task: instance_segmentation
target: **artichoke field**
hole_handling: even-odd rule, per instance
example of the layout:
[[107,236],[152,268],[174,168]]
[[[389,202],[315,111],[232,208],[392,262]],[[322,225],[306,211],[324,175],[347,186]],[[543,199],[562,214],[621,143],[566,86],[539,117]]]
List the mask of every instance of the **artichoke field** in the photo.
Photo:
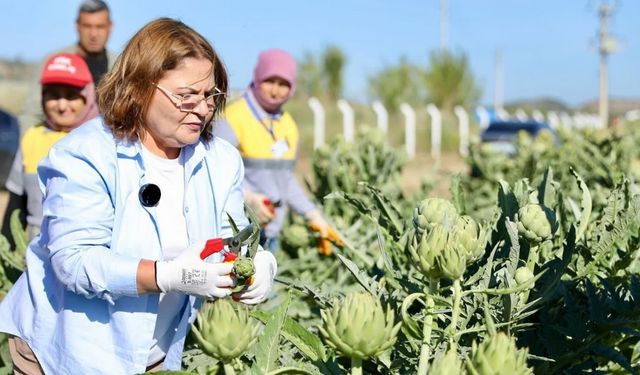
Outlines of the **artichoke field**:
[[638,138],[633,131],[572,132],[561,145],[520,136],[513,158],[489,154],[479,146],[472,146],[469,162],[470,174],[453,177],[448,198],[431,196],[428,186],[408,197],[397,187],[405,156],[385,145],[383,136],[366,130],[353,145],[337,139],[314,154],[313,175],[307,184],[328,220],[345,242],[330,253],[319,252],[317,235],[299,218],[291,217],[283,233],[278,257],[279,271],[272,297],[261,306],[247,310],[231,301],[206,303],[193,327],[183,359],[185,371],[203,374],[482,374],[640,374],[640,197],[637,193]]

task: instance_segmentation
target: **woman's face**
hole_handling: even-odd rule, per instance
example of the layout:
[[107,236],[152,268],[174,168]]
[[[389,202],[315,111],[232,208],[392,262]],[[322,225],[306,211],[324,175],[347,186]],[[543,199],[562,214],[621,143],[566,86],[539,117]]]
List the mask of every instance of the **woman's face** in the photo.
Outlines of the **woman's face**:
[[267,99],[272,102],[277,103],[283,103],[288,97],[291,90],[291,85],[285,80],[279,77],[275,76],[267,79],[263,81],[259,84],[259,89],[261,94],[263,98]]
[[86,105],[85,99],[81,94],[81,89],[63,85],[45,85],[43,92],[43,100],[45,113],[50,123],[54,130],[59,131],[69,132],[78,125],[78,121],[82,115]]
[[180,95],[191,94],[201,95],[201,99],[214,93],[213,67],[211,62],[205,59],[185,58],[175,69],[167,71],[162,78],[154,83],[166,90],[166,92],[156,86],[146,115],[145,132],[141,142],[148,150],[161,157],[173,159],[178,156],[182,147],[198,142],[200,135],[206,124],[210,121],[213,114],[204,100],[200,101],[191,112],[182,111],[179,107]]

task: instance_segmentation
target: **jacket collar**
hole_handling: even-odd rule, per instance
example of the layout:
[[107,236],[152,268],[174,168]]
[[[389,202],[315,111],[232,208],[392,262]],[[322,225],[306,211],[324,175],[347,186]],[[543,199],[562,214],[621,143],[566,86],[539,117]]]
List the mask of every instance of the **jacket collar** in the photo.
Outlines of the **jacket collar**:
[[[185,162],[185,175],[190,176],[195,169],[200,165],[205,157],[208,146],[204,144],[200,139],[198,142],[192,145],[184,146],[182,151]],[[141,155],[142,149],[142,144],[138,141],[133,142],[126,140],[116,140],[116,150],[118,155],[122,155],[127,158],[136,159],[138,162],[141,169],[144,170],[144,166]]]

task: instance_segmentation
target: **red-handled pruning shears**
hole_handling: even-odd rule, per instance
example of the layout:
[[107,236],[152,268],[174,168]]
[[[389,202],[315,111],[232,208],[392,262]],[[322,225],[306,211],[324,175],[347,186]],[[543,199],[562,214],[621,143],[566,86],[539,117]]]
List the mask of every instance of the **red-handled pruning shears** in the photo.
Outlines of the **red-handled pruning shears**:
[[274,211],[275,213],[275,208],[279,207],[282,205],[281,200],[273,201],[272,202],[269,198],[265,198],[263,201],[263,204],[267,206],[273,215]]
[[200,254],[200,258],[204,260],[211,255],[218,252],[223,251],[226,245],[227,249],[224,254],[224,262],[236,260],[241,250],[241,246],[246,245],[247,240],[252,236],[254,226],[250,225],[240,231],[234,236],[226,238],[215,238],[207,240],[204,248]]

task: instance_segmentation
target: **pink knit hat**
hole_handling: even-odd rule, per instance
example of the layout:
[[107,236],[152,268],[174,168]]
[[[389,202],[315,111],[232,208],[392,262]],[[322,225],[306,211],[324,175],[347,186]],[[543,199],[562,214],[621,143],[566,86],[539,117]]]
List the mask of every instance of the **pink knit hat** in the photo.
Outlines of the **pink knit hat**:
[[258,84],[271,77],[277,76],[287,81],[291,86],[292,94],[295,89],[295,84],[297,72],[297,67],[296,62],[292,56],[284,50],[278,49],[271,49],[260,52],[257,63],[254,69],[254,74],[253,83]]
[[[254,69],[254,75],[251,87],[257,100],[265,110],[272,112],[278,110],[288,99],[292,97],[295,91],[297,70],[296,62],[292,56],[284,50],[278,49],[271,49],[260,52],[257,63]],[[258,89],[259,84],[272,77],[279,77],[287,81],[290,85],[291,89],[287,98],[280,102],[275,102],[270,99],[262,97]]]

